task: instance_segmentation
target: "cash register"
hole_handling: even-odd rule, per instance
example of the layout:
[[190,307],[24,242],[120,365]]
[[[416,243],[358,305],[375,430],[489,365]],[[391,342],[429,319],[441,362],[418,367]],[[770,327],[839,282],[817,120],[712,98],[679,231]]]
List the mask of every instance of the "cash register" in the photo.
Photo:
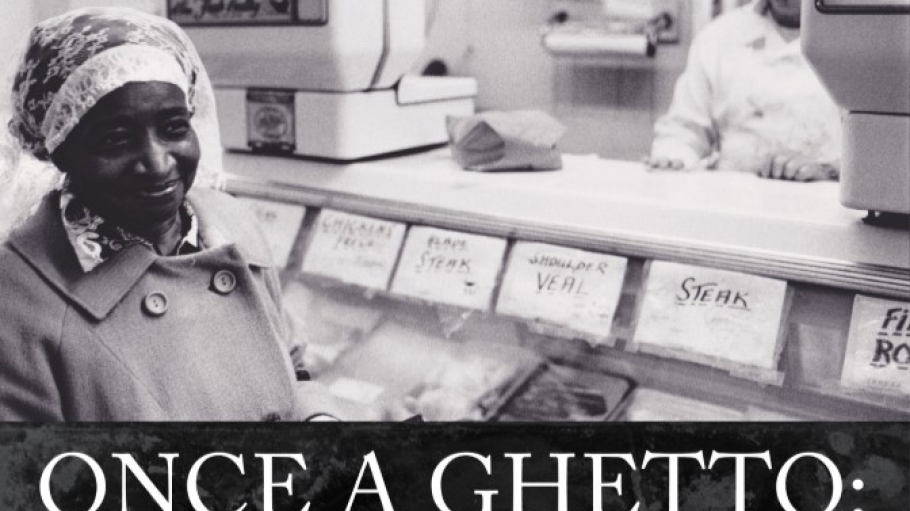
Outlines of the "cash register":
[[477,86],[473,77],[423,76],[410,71],[421,54],[425,39],[424,0],[167,0],[167,17],[181,25],[193,41],[211,77],[218,105],[223,145],[226,149],[304,156],[349,161],[444,143],[447,139],[445,116],[473,114]]
[[847,207],[870,211],[870,221],[885,220],[904,228],[909,227],[910,203],[910,0],[803,0],[801,44],[806,58],[836,102],[845,110],[840,200]]

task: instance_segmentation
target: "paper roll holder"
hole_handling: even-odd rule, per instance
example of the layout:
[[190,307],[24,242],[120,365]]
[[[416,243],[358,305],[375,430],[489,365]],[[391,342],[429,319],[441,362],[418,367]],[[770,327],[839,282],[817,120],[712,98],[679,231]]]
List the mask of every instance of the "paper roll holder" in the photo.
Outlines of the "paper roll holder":
[[[645,20],[618,20],[606,18],[582,19],[576,21],[570,13],[565,10],[559,10],[550,17],[541,31],[541,43],[550,54],[556,56],[604,57],[617,56],[625,59],[634,58],[654,58],[659,44],[678,42],[678,33],[671,13],[663,11]],[[581,44],[576,48],[565,48],[553,43],[556,38],[572,37]],[[609,44],[597,44],[596,39],[616,38],[617,44],[615,48]],[[637,52],[639,40],[643,51]],[[586,38],[591,44],[584,45]]]

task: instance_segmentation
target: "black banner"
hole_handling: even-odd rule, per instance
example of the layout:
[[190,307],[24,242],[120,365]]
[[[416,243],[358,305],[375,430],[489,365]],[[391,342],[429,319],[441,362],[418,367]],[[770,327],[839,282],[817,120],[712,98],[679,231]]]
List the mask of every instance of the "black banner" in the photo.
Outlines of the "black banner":
[[7,510],[260,510],[505,511],[676,511],[907,511],[910,507],[910,424],[721,423],[701,424],[610,423],[582,424],[279,423],[275,424],[202,424],[0,425],[0,508]]

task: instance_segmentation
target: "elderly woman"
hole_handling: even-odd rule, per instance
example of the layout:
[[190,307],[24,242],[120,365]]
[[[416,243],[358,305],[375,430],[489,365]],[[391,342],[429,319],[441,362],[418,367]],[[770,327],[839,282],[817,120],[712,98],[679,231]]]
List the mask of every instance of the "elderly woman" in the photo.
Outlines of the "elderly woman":
[[[43,22],[34,28],[13,81],[10,132],[23,156],[51,162],[64,178],[58,188],[46,194],[33,212],[0,247],[0,420],[58,421],[153,420],[236,420],[305,419],[332,414],[331,399],[305,377],[291,360],[301,351],[283,314],[279,282],[266,245],[250,218],[228,195],[193,185],[198,172],[211,182],[220,162],[213,97],[209,80],[188,38],[177,26],[165,19],[126,9],[81,9]],[[28,180],[21,164],[0,170],[8,182]]]

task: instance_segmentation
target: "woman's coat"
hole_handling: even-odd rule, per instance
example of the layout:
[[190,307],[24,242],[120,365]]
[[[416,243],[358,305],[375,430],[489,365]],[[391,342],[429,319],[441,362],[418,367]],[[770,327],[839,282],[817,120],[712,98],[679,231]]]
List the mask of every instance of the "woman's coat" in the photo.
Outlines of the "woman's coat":
[[289,354],[295,346],[292,331],[282,313],[280,285],[264,240],[242,205],[227,195],[202,189],[190,191],[189,199],[196,212],[205,249],[194,255],[162,257],[143,246],[129,246],[90,272],[83,273],[63,230],[57,194],[50,194],[33,217],[0,248],[0,420],[60,421],[155,420],[241,420],[306,419],[322,412],[331,413],[330,398],[316,385],[296,381]]

